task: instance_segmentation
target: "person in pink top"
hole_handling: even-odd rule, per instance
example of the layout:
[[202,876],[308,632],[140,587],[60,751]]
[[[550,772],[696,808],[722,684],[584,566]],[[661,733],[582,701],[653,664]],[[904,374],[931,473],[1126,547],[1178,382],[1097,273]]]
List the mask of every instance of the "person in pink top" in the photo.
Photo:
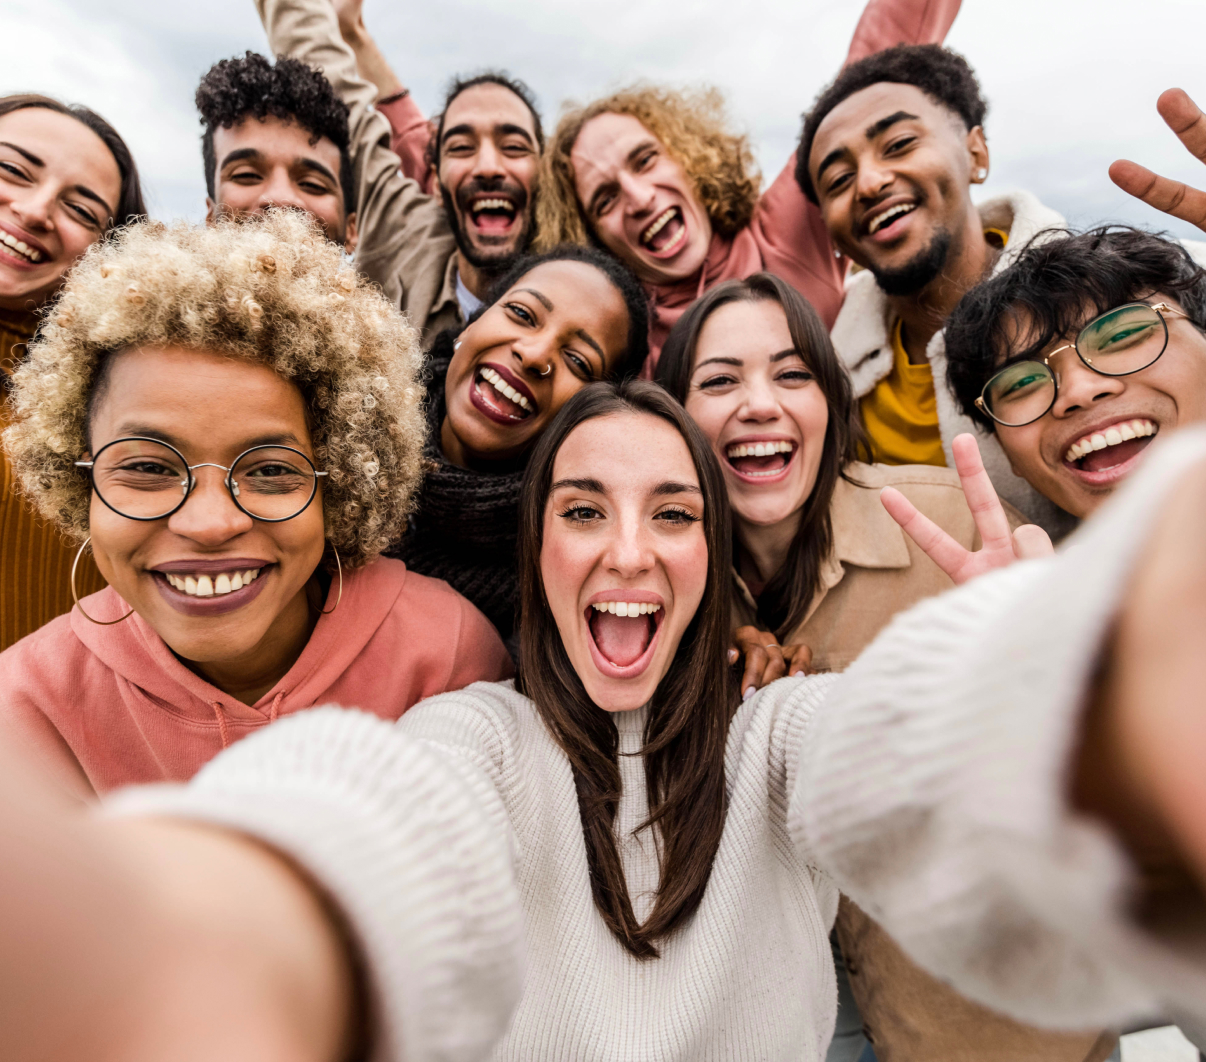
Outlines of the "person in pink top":
[[384,297],[357,276],[311,220],[276,211],[261,219],[202,228],[142,224],[87,254],[13,380],[13,422],[2,438],[24,490],[40,512],[81,544],[77,568],[88,545],[109,586],[0,654],[0,744],[26,751],[85,796],[133,783],[186,780],[223,748],[282,716],[317,705],[354,706],[392,721],[424,697],[511,674],[510,659],[490,622],[444,582],[410,572],[402,562],[379,556],[405,525],[419,477],[424,428],[418,335]]
[[[691,302],[716,283],[768,270],[786,279],[812,302],[830,328],[842,303],[845,262],[836,258],[821,214],[795,183],[795,154],[762,196],[746,140],[727,131],[718,95],[711,91],[697,96],[645,87],[625,90],[566,113],[544,151],[540,173],[534,247],[544,251],[565,242],[600,245],[621,259],[644,283],[653,303],[646,377],[651,377],[667,333]],[[391,150],[398,156],[402,175],[433,191],[432,127],[364,27],[361,0],[332,0],[343,38],[354,53],[361,76],[376,84],[377,109],[391,125]],[[941,43],[959,10],[960,0],[869,0],[853,36],[846,64],[900,43]]]

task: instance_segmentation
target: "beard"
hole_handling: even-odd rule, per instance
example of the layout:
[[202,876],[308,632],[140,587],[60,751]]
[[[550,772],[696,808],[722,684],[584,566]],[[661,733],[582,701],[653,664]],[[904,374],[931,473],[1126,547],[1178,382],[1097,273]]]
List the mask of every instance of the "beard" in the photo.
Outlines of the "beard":
[[881,289],[889,296],[914,296],[942,273],[949,257],[953,241],[951,233],[946,228],[940,228],[935,231],[931,244],[903,265],[892,269],[881,269],[872,264],[868,267],[875,277]]
[[[493,179],[472,178],[458,188],[455,196],[441,184],[441,194],[447,217],[459,251],[471,265],[489,275],[497,277],[507,272],[528,249],[533,236],[532,211],[534,200],[521,185],[501,178]],[[472,200],[478,196],[490,193],[499,193],[511,199],[515,206],[519,230],[506,238],[507,243],[493,247],[476,246],[466,232],[465,227]]]

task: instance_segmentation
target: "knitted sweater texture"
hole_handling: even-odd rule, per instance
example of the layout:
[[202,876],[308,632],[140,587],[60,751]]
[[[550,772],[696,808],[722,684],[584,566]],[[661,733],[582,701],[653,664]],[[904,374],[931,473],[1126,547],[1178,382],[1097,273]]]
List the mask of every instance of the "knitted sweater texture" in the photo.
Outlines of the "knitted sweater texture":
[[404,536],[388,555],[402,559],[413,572],[444,580],[481,610],[506,640],[512,633],[518,589],[516,566],[519,497],[523,468],[490,473],[461,467],[448,462],[440,447],[441,429],[446,410],[444,384],[452,352],[454,333],[448,330],[437,338],[428,361],[428,440],[424,454],[425,474],[416,511]]
[[[1067,806],[1065,776],[1096,659],[1160,504],[1192,461],[1206,460],[1206,433],[1187,429],[1149,459],[1147,468],[1055,558],[1016,565],[923,604],[895,620],[846,674],[776,682],[741,707],[730,728],[725,766],[730,809],[711,878],[696,916],[664,941],[662,959],[638,963],[611,938],[592,904],[571,769],[530,703],[507,684],[480,684],[421,703],[397,723],[320,709],[279,723],[216,758],[190,785],[133,791],[118,802],[120,812],[184,815],[245,830],[292,854],[343,907],[363,949],[381,1018],[376,1058],[678,1062],[822,1059],[835,1017],[834,979],[827,938],[839,887],[885,925],[915,958],[972,997],[1032,1022],[1083,1028],[1118,1023],[1171,1008],[1206,1015],[1206,944],[1186,933],[1164,940],[1130,920],[1126,899],[1132,869],[1111,835]],[[625,869],[640,912],[658,876],[654,843],[621,836]],[[643,773],[636,757],[624,757],[619,830],[628,835],[644,811]],[[617,716],[622,752],[639,749],[642,713]],[[526,949],[526,974],[519,976],[520,936]]]

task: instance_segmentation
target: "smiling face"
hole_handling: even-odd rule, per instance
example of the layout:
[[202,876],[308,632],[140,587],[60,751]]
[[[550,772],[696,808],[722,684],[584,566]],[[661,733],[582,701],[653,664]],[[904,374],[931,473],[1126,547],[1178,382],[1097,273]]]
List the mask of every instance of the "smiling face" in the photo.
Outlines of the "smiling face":
[[[1168,344],[1158,361],[1133,375],[1113,377],[1092,372],[1070,348],[1055,355],[1050,366],[1058,375],[1058,394],[1053,408],[1036,422],[1019,427],[996,426],[995,431],[1015,473],[1070,514],[1082,519],[1090,514],[1137,468],[1142,452],[1155,436],[1206,419],[1206,337],[1186,318],[1167,314]],[[1143,301],[1165,303],[1180,308],[1175,299],[1156,293]],[[1076,339],[1074,334],[1049,343],[1044,355]],[[1010,345],[1024,351],[1026,327],[1017,327],[1018,342]]]
[[502,85],[486,83],[463,90],[449,105],[443,119],[437,175],[444,202],[460,251],[475,267],[498,270],[525,250],[531,239],[533,225],[534,185],[539,163],[539,152],[533,115],[521,98]]
[[582,423],[566,437],[555,457],[551,488],[544,510],[540,571],[547,600],[570,661],[594,704],[607,711],[631,710],[646,704],[671,666],[681,640],[703,597],[708,575],[708,551],[703,524],[703,497],[689,449],[674,425],[652,414],[633,412],[595,418]]
[[21,311],[39,307],[56,292],[64,275],[89,246],[102,236],[116,211],[121,189],[121,175],[114,157],[99,136],[75,118],[40,107],[27,107],[0,116],[0,307]]
[[584,123],[571,152],[576,192],[588,222],[601,243],[647,283],[659,284],[685,279],[702,269],[712,237],[712,223],[682,166],[641,122],[629,114],[604,113]]
[[[268,672],[268,687],[287,670],[309,634],[310,617],[305,590],[325,550],[321,492],[299,516],[277,524],[254,520],[234,505],[221,468],[197,468],[195,488],[184,505],[168,518],[145,522],[128,519],[111,510],[93,492],[89,516],[93,552],[103,576],[178,656],[204,675]],[[190,465],[209,462],[229,467],[246,448],[267,442],[292,447],[314,459],[304,402],[296,387],[266,367],[200,351],[150,347],[116,354],[90,423],[92,453],[113,440],[134,435],[163,439],[182,453]]]
[[960,117],[912,85],[884,82],[850,95],[827,115],[818,129],[809,154],[809,170],[827,228],[836,246],[854,261],[871,270],[890,293],[907,294],[919,289],[940,273],[952,249],[960,247],[969,232],[978,233],[978,216],[969,196],[970,185],[988,165],[988,152],[981,127],[967,131]]
[[442,449],[449,460],[461,465],[513,459],[527,450],[566,401],[586,384],[604,377],[620,360],[628,344],[628,312],[622,296],[601,271],[586,263],[570,260],[544,262],[528,272],[461,334],[445,378],[446,417],[441,432]]
[[685,408],[707,436],[723,470],[739,535],[744,524],[768,528],[797,518],[815,487],[830,415],[826,398],[794,342],[782,307],[773,300],[727,302],[709,316],[699,335]]
[[249,116],[230,128],[216,128],[212,136],[216,161],[215,184],[216,200],[207,198],[207,220],[213,221],[220,213],[241,217],[261,214],[273,207],[294,209],[308,214],[318,222],[327,238],[352,253],[357,243],[356,215],[345,213],[344,191],[340,182],[341,154],[335,143],[323,136],[311,145],[311,135],[297,123],[270,116],[262,120]]

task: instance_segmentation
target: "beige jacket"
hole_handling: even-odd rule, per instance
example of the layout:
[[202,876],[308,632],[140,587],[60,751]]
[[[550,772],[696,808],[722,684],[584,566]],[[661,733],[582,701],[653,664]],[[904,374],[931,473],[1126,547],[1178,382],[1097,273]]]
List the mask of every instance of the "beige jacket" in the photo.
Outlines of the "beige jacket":
[[359,75],[354,55],[342,39],[330,0],[255,0],[274,55],[287,55],[322,69],[337,94],[349,107],[350,146],[360,238],[355,257],[358,270],[381,287],[388,298],[402,309],[421,333],[426,348],[440,331],[463,324],[456,298],[456,245],[441,199],[424,193],[418,184],[400,174],[398,157],[390,150],[391,129],[387,120],[373,106],[377,89]]
[[[803,622],[784,641],[807,644],[813,650],[813,667],[824,672],[844,670],[895,616],[923,599],[952,588],[952,582],[893,521],[878,498],[885,485],[899,489],[917,508],[968,549],[980,548],[979,537],[954,468],[852,463],[846,472],[863,487],[839,479],[832,503],[833,549],[821,572],[821,586]],[[1049,1032],[1021,1024],[970,1001],[914,964],[876,922],[843,896],[836,924],[852,990],[879,1062],[1100,1062],[1109,1056],[1116,1038],[1105,1035]],[[744,582],[735,574],[738,590],[735,610],[737,623],[755,623],[756,604]],[[1005,505],[1012,527],[1026,521],[1007,501]]]

